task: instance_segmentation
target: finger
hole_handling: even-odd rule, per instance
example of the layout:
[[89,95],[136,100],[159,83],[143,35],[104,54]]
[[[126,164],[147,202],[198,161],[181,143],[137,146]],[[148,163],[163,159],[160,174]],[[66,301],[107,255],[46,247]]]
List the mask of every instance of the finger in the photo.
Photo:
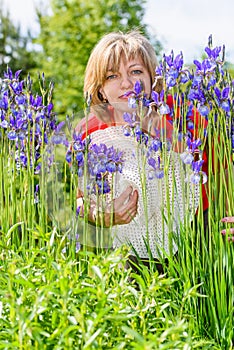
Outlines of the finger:
[[221,222],[234,223],[234,216],[228,216],[230,217],[225,217],[221,219]]
[[134,211],[129,213],[129,216],[131,222],[134,218],[135,218],[137,214],[137,210]]
[[116,216],[121,217],[123,221],[125,221],[129,219],[130,217],[131,219],[136,215],[137,211],[137,207],[133,207],[128,210],[126,210],[126,208],[123,209],[115,213]]
[[126,216],[122,218],[124,219],[122,220],[124,224],[128,224],[133,220],[134,220],[135,217],[137,213],[136,211],[129,213],[125,215]]
[[132,207],[130,210],[128,210],[126,214],[127,214],[127,216],[131,217],[129,218],[134,218],[136,216],[137,212],[137,206]]
[[134,207],[137,207],[138,201],[138,192],[139,191],[135,190],[130,194],[129,199],[129,200],[126,205],[126,209],[129,210]]
[[228,234],[234,235],[234,228],[227,228],[229,229],[225,229],[221,231],[221,234],[225,235]]
[[116,209],[121,207],[128,201],[131,194],[133,190],[132,186],[128,186],[125,191],[121,193],[119,197],[115,198],[115,205]]
[[133,187],[132,186],[128,186],[122,193],[119,197],[119,198],[123,199],[127,199],[131,194],[133,190]]
[[137,202],[138,198],[138,191],[135,189],[130,196],[133,201],[136,202]]
[[115,223],[118,224],[127,224],[131,222],[135,217],[137,213],[137,207],[134,207],[129,210],[126,210],[126,208],[123,209],[114,213]]
[[124,213],[132,209],[133,209],[137,208],[138,200],[138,194],[137,190],[134,190],[133,192],[129,194],[129,191],[127,195],[126,195],[122,193],[119,197],[114,200],[114,211],[121,211],[123,216],[124,214]]

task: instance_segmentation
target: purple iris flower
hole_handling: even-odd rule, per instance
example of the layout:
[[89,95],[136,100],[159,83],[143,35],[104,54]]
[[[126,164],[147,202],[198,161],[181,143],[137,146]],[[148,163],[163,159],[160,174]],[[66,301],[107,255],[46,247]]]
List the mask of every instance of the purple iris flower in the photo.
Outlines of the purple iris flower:
[[0,124],[0,125],[3,129],[7,129],[8,125],[8,124],[7,120],[3,120]]
[[90,193],[94,193],[103,194],[107,193],[111,190],[108,179],[108,174],[111,174],[122,171],[123,157],[123,152],[118,152],[113,146],[109,147],[102,143],[100,144],[91,144],[91,137],[87,140],[82,140],[82,133],[74,133],[73,138],[74,142],[70,146],[66,154],[66,161],[71,165],[71,169],[76,171],[78,177],[83,176],[85,167],[88,167],[86,168],[88,179],[88,183],[87,188]]
[[156,169],[155,172],[155,177],[158,179],[162,179],[164,176],[164,170],[162,169]]
[[162,63],[156,69],[156,74],[165,77],[166,86],[170,89],[171,88],[177,85],[187,83],[191,78],[191,76],[188,70],[189,69],[183,69],[183,63],[184,65],[183,57],[182,53],[178,54],[174,59],[174,53],[173,50],[169,56],[164,55]]
[[192,162],[192,168],[193,174],[190,175],[190,181],[195,184],[201,183],[200,182],[201,178],[203,184],[207,182],[207,175],[202,171],[202,167],[204,162],[204,160],[199,160],[197,161]]
[[129,126],[133,126],[135,122],[135,119],[134,114],[128,113],[126,112],[123,114],[123,118],[125,122],[129,124]]
[[194,130],[194,122],[192,120],[188,120],[187,124],[187,128],[190,130]]
[[82,162],[83,162],[84,158],[84,155],[82,151],[78,151],[76,154],[76,159],[79,164]]
[[188,100],[193,101],[197,101],[195,100],[202,102],[203,104],[206,100],[204,93],[200,88],[196,88],[192,87],[189,92],[188,95]]
[[13,80],[9,85],[10,87],[13,91],[15,95],[22,93],[23,89],[24,81],[19,81]]
[[151,95],[152,101],[153,99],[153,104],[157,106],[161,115],[169,114],[170,113],[170,109],[168,105],[165,103],[164,98],[164,90],[163,90],[159,93],[155,91],[152,91]]
[[196,185],[200,183],[201,177],[202,176],[198,173],[194,173],[190,175],[190,182]]
[[15,141],[17,138],[17,134],[15,130],[13,130],[9,132],[7,136],[8,136],[8,137],[11,141]]
[[205,160],[197,160],[199,161],[194,161],[192,164],[192,170],[197,173],[199,173],[201,171],[204,161]]
[[157,161],[155,158],[151,157],[148,158],[148,163],[151,168],[151,170],[149,172],[149,179],[157,178],[158,179],[162,179],[164,176],[164,170],[161,164],[161,159],[159,155],[157,158]]
[[116,172],[117,170],[117,166],[115,162],[109,161],[111,162],[107,163],[106,167],[106,171],[112,173]]
[[182,73],[181,71],[180,78],[180,83],[184,84],[188,82],[190,79],[190,77],[189,72],[185,71],[183,71]]
[[15,74],[14,76],[12,70],[8,67],[6,72],[4,72],[4,78],[11,80],[18,79],[20,74],[22,70],[19,70],[15,72]]
[[208,106],[204,104],[199,103],[197,109],[199,113],[203,116],[207,116],[209,114],[210,110]]
[[176,84],[176,78],[172,75],[169,74],[166,79],[166,83],[168,87],[174,87]]
[[16,95],[15,100],[18,105],[24,105],[26,101],[26,96],[22,95]]
[[66,161],[70,164],[72,161],[72,151],[70,150],[68,150],[66,154],[66,158],[65,156]]
[[197,150],[202,143],[202,142],[199,138],[193,141],[189,138],[187,138],[187,145],[190,151],[193,152]]
[[134,96],[130,96],[128,99],[128,107],[133,109],[137,108],[137,100]]
[[186,151],[181,154],[180,157],[182,159],[183,163],[188,164],[192,164],[194,160],[194,157],[195,153],[199,151],[199,148],[202,143],[200,139],[197,139],[193,141],[188,137],[187,136],[186,144],[187,142],[187,147]]
[[25,168],[27,165],[28,159],[24,152],[21,152],[20,157],[20,162]]
[[228,100],[224,101],[222,101],[221,105],[222,109],[226,112],[229,112],[230,110],[230,101]]
[[217,47],[213,48],[215,49],[211,49],[210,47],[206,47],[205,50],[205,51],[210,59],[214,60],[215,61],[216,61],[220,54],[221,50],[221,46]]
[[196,66],[196,73],[199,74],[206,75],[208,73],[213,72],[216,68],[216,63],[212,61],[209,59],[205,59],[201,62],[197,61],[199,60],[194,60],[193,62]]
[[143,85],[141,81],[136,81],[135,85],[134,86],[134,90],[126,92],[124,96],[128,97],[128,106],[135,109],[139,104],[140,102],[144,105],[142,106],[148,106],[149,104],[149,102],[143,89]]
[[184,152],[180,155],[180,157],[184,164],[192,164],[193,160],[194,162],[194,157],[192,153]]
[[140,81],[136,81],[135,85],[134,86],[134,91],[136,95],[137,96],[138,96],[142,93],[143,89],[142,83]]
[[195,88],[199,87],[202,82],[202,76],[198,74],[196,74],[193,76],[192,83],[192,87]]
[[150,146],[149,144],[149,149],[150,153],[152,151],[156,152],[160,150],[161,150],[162,146],[162,142],[161,140],[157,138],[153,138],[151,141]]
[[230,91],[231,91],[229,86],[228,86],[224,88],[223,89],[222,91],[217,87],[214,88],[215,96],[216,96],[216,100],[218,104],[225,112],[229,112],[230,110],[231,105],[230,98]]
[[9,103],[8,98],[8,92],[4,92],[2,96],[2,98],[0,98],[0,108],[3,109],[7,110],[8,108]]
[[[55,129],[57,122],[55,114],[52,111],[52,105],[43,105],[43,100],[42,96],[33,96],[31,90],[32,84],[29,75],[26,81],[20,79],[21,70],[18,70],[14,75],[9,67],[3,76],[0,94],[0,111],[1,119],[0,126],[6,135],[9,141],[15,142],[16,149],[21,149],[21,156],[19,157],[15,154],[15,160],[17,163],[17,170],[21,166],[25,168],[29,167],[33,167],[35,172],[39,170],[39,160],[41,156],[42,147],[48,143],[48,137]],[[27,153],[27,157],[23,156]]]
[[215,85],[217,82],[217,80],[214,74],[212,74],[209,78],[207,87],[208,91],[211,87],[215,86]]
[[129,127],[128,125],[123,128],[123,132],[124,136],[128,136],[127,137],[131,135],[131,131],[132,131],[131,127]]

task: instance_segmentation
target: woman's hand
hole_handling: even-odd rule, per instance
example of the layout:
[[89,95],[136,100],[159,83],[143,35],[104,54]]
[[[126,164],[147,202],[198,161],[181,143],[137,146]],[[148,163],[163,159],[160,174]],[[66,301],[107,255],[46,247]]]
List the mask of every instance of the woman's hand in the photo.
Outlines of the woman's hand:
[[[231,228],[225,229],[224,228],[221,232],[222,236],[223,235],[229,234],[228,240],[234,242],[234,227]],[[228,223],[233,223],[234,225],[234,216],[229,216],[231,217],[225,217],[221,219],[221,222]]]
[[114,199],[112,204],[108,205],[104,214],[104,223],[105,227],[109,227],[112,225],[119,225],[126,224],[130,223],[137,213],[138,198],[138,194],[137,190],[133,190],[132,186],[128,186],[124,192],[118,197]]
[[[137,214],[138,200],[138,194],[137,190],[133,190],[132,186],[128,186],[124,192],[122,192],[120,196],[116,198],[110,203],[106,206],[105,210],[101,210],[101,208],[97,208],[97,203],[91,200],[89,207],[88,220],[93,224],[97,224],[98,226],[109,227],[115,225],[121,225],[130,223]],[[84,217],[84,200],[83,193],[78,189],[77,196],[77,208],[79,208],[79,215]]]

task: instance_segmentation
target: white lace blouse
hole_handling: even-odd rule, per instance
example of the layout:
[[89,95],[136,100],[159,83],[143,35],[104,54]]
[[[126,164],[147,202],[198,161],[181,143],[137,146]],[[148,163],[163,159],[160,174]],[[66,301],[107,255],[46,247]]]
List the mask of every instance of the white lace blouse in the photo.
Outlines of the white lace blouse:
[[[186,172],[179,154],[171,150],[167,155],[166,165],[164,163],[165,173],[163,178],[159,179],[155,177],[149,180],[150,167],[145,160],[144,146],[139,144],[132,136],[124,136],[122,126],[112,126],[102,130],[97,130],[91,134],[91,142],[98,144],[104,143],[108,147],[112,146],[119,151],[123,151],[125,161],[123,167],[122,173],[116,173],[114,179],[114,198],[118,196],[130,185],[138,191],[138,211],[136,216],[129,224],[112,226],[111,231],[112,242],[114,249],[124,244],[131,248],[131,254],[136,255],[141,258],[149,258],[150,255],[156,258],[166,257],[169,254],[174,254],[177,250],[177,238],[178,240],[181,225],[192,220],[199,202],[199,187],[185,182]],[[155,152],[155,157],[158,157],[157,152]]]

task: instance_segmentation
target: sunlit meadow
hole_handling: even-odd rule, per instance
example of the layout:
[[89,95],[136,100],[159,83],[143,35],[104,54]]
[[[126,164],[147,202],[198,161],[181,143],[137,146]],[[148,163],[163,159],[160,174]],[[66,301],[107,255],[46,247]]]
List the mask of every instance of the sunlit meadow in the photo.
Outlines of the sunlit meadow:
[[[21,82],[20,71],[13,72],[9,69],[1,79],[0,106],[0,136],[1,140],[0,159],[1,180],[0,185],[0,227],[1,231],[0,276],[0,349],[9,349],[178,349],[233,349],[234,337],[233,331],[234,291],[233,245],[228,234],[224,236],[219,232],[225,227],[219,220],[226,215],[234,215],[233,182],[234,118],[234,82],[225,68],[224,53],[221,47],[212,47],[211,37],[203,60],[194,62],[193,68],[185,68],[182,54],[165,56],[156,71],[156,86],[159,78],[163,88],[160,92],[154,91],[151,98],[155,107],[162,115],[169,114],[174,131],[173,140],[165,140],[161,134],[150,140],[128,113],[124,117],[129,126],[123,130],[123,137],[135,137],[139,143],[146,145],[145,160],[152,169],[150,180],[167,178],[166,155],[173,142],[184,140],[185,147],[180,158],[182,166],[186,167],[188,176],[185,180],[185,189],[207,182],[209,186],[209,197],[208,231],[205,232],[201,204],[198,211],[196,223],[185,222],[177,239],[179,248],[176,260],[169,256],[169,262],[164,275],[159,275],[152,266],[149,270],[142,266],[142,273],[137,275],[124,268],[128,251],[127,246],[112,252],[109,232],[102,224],[97,227],[87,222],[88,208],[86,204],[82,216],[76,201],[77,189],[80,179],[85,178],[85,200],[94,192],[100,201],[112,192],[112,179],[124,168],[123,154],[116,149],[101,145],[93,145],[89,139],[83,140],[75,130],[77,118],[69,115],[64,123],[58,122],[52,103],[53,85],[47,82],[43,74],[39,78],[40,91],[35,92],[30,77]],[[196,124],[192,118],[191,109],[204,118],[204,127],[196,130]],[[140,85],[135,85],[135,103],[146,103]],[[202,155],[206,148],[208,155],[208,175],[204,174],[202,167]],[[153,152],[161,152],[156,163],[151,156]],[[168,95],[173,99],[173,107],[167,105]],[[228,173],[228,186],[225,179]]]

